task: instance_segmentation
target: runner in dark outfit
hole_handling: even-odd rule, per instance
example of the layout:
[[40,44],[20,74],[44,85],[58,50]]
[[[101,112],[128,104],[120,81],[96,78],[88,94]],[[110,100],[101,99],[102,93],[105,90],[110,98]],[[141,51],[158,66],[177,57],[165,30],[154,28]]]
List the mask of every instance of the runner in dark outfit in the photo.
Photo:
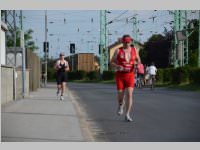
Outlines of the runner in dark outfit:
[[69,71],[69,67],[68,62],[64,59],[64,55],[62,52],[60,55],[60,59],[56,62],[54,69],[55,68],[57,72],[56,73],[57,89],[58,87],[57,94],[58,96],[61,89],[60,101],[61,100],[65,99],[64,98],[63,95],[65,90],[65,86],[67,81],[67,76],[66,72]]

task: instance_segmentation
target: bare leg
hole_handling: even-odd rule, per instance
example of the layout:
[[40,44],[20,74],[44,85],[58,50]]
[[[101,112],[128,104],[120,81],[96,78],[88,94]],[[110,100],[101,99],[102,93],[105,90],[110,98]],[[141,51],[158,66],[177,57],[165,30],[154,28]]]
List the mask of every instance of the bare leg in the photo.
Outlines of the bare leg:
[[119,105],[123,104],[124,94],[124,90],[119,90],[118,93],[118,101]]
[[133,104],[132,100],[133,102],[132,97],[133,89],[134,88],[131,87],[127,88],[127,114],[130,114],[132,106],[132,102]]
[[66,83],[64,82],[62,82],[61,87],[61,95],[63,95],[65,91],[65,87]]
[[61,84],[58,84],[57,86],[57,90],[60,91],[61,89]]

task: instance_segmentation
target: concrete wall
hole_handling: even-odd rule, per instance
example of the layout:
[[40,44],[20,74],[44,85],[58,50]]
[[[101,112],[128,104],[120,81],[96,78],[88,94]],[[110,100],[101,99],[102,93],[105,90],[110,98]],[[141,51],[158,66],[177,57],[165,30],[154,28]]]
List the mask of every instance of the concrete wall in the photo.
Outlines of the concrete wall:
[[29,71],[29,89],[30,91],[34,91],[38,89],[39,87],[40,89],[40,85],[41,71],[40,58],[35,54],[31,51],[27,49],[26,52],[26,66]]
[[0,35],[1,39],[0,37],[0,44],[1,42],[0,47],[1,54],[0,57],[0,61],[1,59],[0,64],[1,64],[5,65],[6,63],[6,55],[5,40],[5,31],[6,33],[5,27],[6,25],[1,23],[1,31]]
[[1,78],[2,76],[1,81],[1,104],[3,104],[7,103],[11,101],[13,101],[14,97],[14,92],[13,94],[14,90],[13,81],[14,74],[13,67],[1,66]]
[[[19,70],[16,70],[17,75],[16,82],[17,87],[16,88],[16,99],[22,99],[22,71],[18,69]],[[29,71],[26,71],[26,76],[25,91],[25,96],[28,96],[29,94]]]
[[[16,78],[16,93],[15,95],[14,78],[14,69],[15,68],[2,65],[1,68],[1,87],[1,104],[5,104],[14,100],[14,96],[16,95],[16,100],[21,99],[22,99],[22,71],[20,70],[16,70],[15,76]],[[26,83],[25,96],[28,96],[29,94],[29,72],[27,69],[26,74]]]

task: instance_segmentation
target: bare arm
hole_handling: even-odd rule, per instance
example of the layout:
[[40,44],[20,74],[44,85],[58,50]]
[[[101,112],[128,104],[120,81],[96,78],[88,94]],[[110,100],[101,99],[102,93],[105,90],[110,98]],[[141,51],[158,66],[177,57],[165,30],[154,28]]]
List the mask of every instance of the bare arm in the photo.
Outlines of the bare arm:
[[141,62],[141,60],[139,54],[139,50],[137,51],[136,49],[136,59],[139,65]]
[[121,70],[122,68],[122,66],[118,65],[117,62],[117,55],[119,50],[117,49],[116,49],[113,56],[111,60],[111,66],[117,68],[115,69]]
[[54,64],[54,68],[57,72],[58,69],[57,65],[58,63],[58,61],[56,61],[56,63]]
[[67,60],[66,62],[65,71],[69,71],[69,65]]

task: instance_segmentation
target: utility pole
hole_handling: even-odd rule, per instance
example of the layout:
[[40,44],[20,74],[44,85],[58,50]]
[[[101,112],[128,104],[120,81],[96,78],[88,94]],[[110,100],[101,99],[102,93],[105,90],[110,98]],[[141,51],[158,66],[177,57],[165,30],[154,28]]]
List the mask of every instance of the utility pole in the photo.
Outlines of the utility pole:
[[[184,18],[185,12],[184,10],[179,10],[179,23],[180,21],[179,25],[180,23],[179,31],[183,31],[184,29],[184,25],[186,25],[186,22],[184,21],[185,17]],[[184,63],[185,57],[184,53],[185,51],[185,47],[186,41],[180,41],[181,47],[181,59],[180,63],[181,67],[185,65],[185,61]]]
[[181,10],[175,10],[174,13],[174,23],[175,21],[174,28],[174,42],[175,40],[174,45],[174,67],[177,68],[179,66],[183,66],[184,64],[184,43],[183,41],[179,41],[177,38],[176,32],[179,31],[183,31],[183,11]]
[[104,20],[105,24],[105,65],[104,70],[108,70],[108,28],[107,17],[106,13],[107,15],[107,11],[105,9],[105,16],[104,14],[105,22]]
[[173,58],[174,62],[173,60],[174,64],[174,68],[177,68],[177,52],[178,54],[177,49],[177,43],[176,32],[178,29],[177,13],[177,10],[174,10],[174,45],[173,56],[174,54]]
[[188,30],[188,25],[187,14],[187,10],[185,10],[185,24],[186,36],[187,38],[185,42],[185,64],[188,64],[188,33],[189,35]]
[[133,21],[133,43],[135,46],[136,42],[134,41],[137,41],[138,35],[138,22],[135,14],[133,18],[132,17]]
[[[180,65],[181,67],[184,66],[184,42],[183,41],[179,41],[180,45],[180,53],[181,57],[180,58]],[[181,10],[179,10],[179,23],[180,27],[179,25],[179,31],[182,31],[183,29],[183,11]]]
[[[14,78],[13,84],[14,88],[14,91],[13,96],[15,101],[16,99],[16,15],[15,10],[5,10],[5,22],[8,27],[8,31],[6,33],[6,64],[9,65],[13,66],[14,68],[13,72],[14,76],[13,78]],[[9,47],[7,45],[8,36],[10,36],[10,38],[12,38],[13,45],[10,47],[12,47],[15,49],[11,51],[8,50]],[[8,54],[10,53],[14,54],[14,57],[12,59],[8,59]]]
[[105,10],[100,10],[100,74],[102,75],[103,73],[105,61],[103,60],[105,60],[104,56],[105,44],[105,31],[106,33],[105,28],[105,23],[106,25],[105,18],[105,12],[106,14]]
[[20,46],[22,49],[22,95],[24,99],[25,96],[25,92],[26,94],[25,88],[25,84],[26,86],[25,82],[26,84],[26,74],[25,59],[25,48],[24,37],[23,26],[23,22],[22,18],[23,20],[22,10],[20,10],[20,18],[21,32],[20,42]]
[[44,53],[45,61],[45,88],[47,84],[47,54],[48,56],[47,47],[47,31],[48,33],[47,24],[47,10],[45,10],[45,53],[44,51],[45,55]]
[[14,19],[13,17],[14,21],[13,19],[14,23],[14,31],[15,29],[14,38],[14,44],[15,52],[14,50],[15,63],[15,68],[16,66],[16,54],[17,56],[16,49],[16,41],[17,37],[16,32],[17,28],[16,30],[16,16],[15,18],[16,14],[14,9],[13,13]]
[[198,66],[200,69],[200,9],[199,11],[199,36],[198,49]]

